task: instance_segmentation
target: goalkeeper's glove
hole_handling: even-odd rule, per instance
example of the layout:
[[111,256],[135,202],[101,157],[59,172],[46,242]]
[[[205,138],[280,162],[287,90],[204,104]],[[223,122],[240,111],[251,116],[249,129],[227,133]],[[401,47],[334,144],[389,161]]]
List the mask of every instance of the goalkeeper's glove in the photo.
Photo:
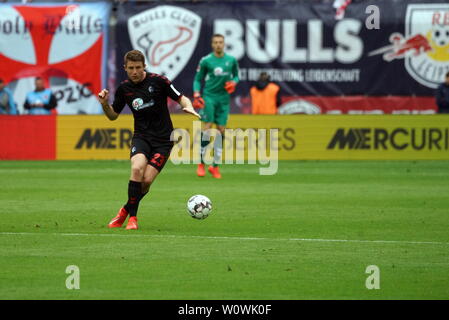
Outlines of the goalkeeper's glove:
[[194,95],[193,107],[199,109],[203,109],[205,104],[204,101],[199,92],[195,92]]
[[226,82],[224,87],[226,91],[230,94],[234,92],[235,91],[236,83],[237,82],[232,81],[228,81]]

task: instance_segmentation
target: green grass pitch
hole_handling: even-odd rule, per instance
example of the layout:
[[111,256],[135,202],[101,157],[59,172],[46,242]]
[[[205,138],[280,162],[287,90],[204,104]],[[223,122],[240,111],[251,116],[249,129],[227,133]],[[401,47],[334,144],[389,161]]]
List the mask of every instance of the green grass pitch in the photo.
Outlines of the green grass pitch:
[[[107,224],[125,202],[129,175],[129,161],[0,161],[0,206],[1,210],[0,239],[0,299],[258,299],[449,299],[449,161],[280,161],[278,174],[271,176],[258,176],[259,165],[226,165],[222,167],[223,180],[215,180],[209,175],[204,178],[195,177],[195,165],[178,165],[168,164],[139,207],[139,230],[108,229]],[[211,199],[214,207],[211,216],[204,220],[194,220],[186,213],[186,202],[193,194],[204,194]],[[66,289],[66,268],[74,264],[80,269],[80,290]],[[379,267],[379,289],[366,289],[366,281],[370,274],[365,271],[370,264]]]

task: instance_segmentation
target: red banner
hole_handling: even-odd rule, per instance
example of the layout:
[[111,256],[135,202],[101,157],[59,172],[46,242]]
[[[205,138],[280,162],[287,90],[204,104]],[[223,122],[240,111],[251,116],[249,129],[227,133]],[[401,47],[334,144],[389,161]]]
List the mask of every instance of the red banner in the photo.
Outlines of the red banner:
[[46,116],[34,115],[26,116],[0,115],[0,136],[2,137],[0,141],[0,160],[55,160],[56,156],[56,120],[57,116],[53,115]]
[[[282,98],[282,104],[278,110],[279,114],[435,114],[437,110],[434,97],[398,96],[381,96],[377,97],[369,96],[356,95],[354,96],[288,96]],[[248,96],[234,100],[237,106],[238,105],[242,113],[247,114],[251,114],[251,100]]]

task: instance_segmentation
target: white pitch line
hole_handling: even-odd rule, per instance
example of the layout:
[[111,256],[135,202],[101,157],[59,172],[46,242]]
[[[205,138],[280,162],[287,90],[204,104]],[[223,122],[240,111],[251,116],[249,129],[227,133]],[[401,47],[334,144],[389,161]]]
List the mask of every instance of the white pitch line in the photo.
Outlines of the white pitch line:
[[110,237],[125,237],[129,238],[136,237],[161,238],[192,238],[201,239],[224,240],[243,240],[276,241],[288,241],[321,242],[332,242],[355,243],[375,243],[398,244],[408,244],[431,245],[449,245],[449,242],[416,241],[388,240],[368,240],[346,239],[330,239],[308,238],[277,238],[255,237],[238,237],[216,236],[205,236],[183,235],[152,235],[146,234],[142,235],[136,234],[133,235],[129,234],[104,234],[82,233],[42,233],[20,232],[0,232],[0,235],[40,235],[63,236],[87,236]]

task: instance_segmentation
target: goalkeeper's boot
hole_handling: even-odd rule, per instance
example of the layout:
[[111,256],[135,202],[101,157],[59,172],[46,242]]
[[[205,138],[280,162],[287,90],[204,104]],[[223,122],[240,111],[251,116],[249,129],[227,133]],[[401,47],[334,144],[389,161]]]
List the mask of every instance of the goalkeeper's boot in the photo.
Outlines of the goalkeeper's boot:
[[213,177],[217,179],[221,179],[221,175],[219,171],[219,167],[209,166],[208,170],[212,175]]
[[110,228],[114,228],[121,227],[124,222],[126,219],[129,213],[122,207],[119,211],[116,217],[113,218],[110,222],[108,226]]
[[126,229],[129,230],[136,230],[138,229],[137,218],[136,216],[131,216],[128,221],[128,223]]
[[201,163],[201,164],[198,165],[197,171],[197,175],[200,177],[204,177],[205,175],[205,165]]

